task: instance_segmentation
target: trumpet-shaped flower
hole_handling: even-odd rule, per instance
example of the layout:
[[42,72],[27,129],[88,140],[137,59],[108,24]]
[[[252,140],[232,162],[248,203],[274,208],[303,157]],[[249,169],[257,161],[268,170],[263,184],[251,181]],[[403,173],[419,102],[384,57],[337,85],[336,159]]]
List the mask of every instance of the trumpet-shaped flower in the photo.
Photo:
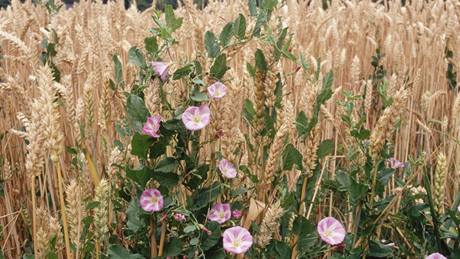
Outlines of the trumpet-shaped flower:
[[162,62],[151,62],[151,65],[156,75],[158,75],[163,82],[167,80],[169,76],[168,67],[168,66],[166,63]]
[[222,83],[218,81],[214,83],[207,88],[208,93],[210,97],[216,99],[220,99],[226,95],[226,86]]
[[140,199],[140,204],[143,209],[148,212],[155,212],[160,211],[163,207],[164,203],[163,198],[159,190],[153,188],[151,189],[147,189],[142,192]]
[[346,233],[346,231],[343,225],[336,219],[332,217],[327,217],[323,219],[318,223],[317,230],[322,240],[327,243],[331,245],[336,245],[342,243],[345,237]]
[[446,259],[448,258],[439,253],[433,253],[429,255],[425,258],[428,259]]
[[394,169],[398,169],[402,168],[401,169],[405,167],[405,164],[402,162],[394,158],[392,158],[388,159],[388,160],[390,167],[390,168]]
[[223,159],[219,161],[218,167],[223,176],[227,178],[235,178],[237,175],[237,171],[235,167],[232,163],[225,159]]
[[230,204],[226,203],[216,203],[210,211],[208,217],[209,220],[217,222],[220,224],[222,224],[224,223],[231,218],[231,211]]
[[185,126],[188,130],[195,131],[202,129],[207,125],[209,124],[210,120],[210,110],[208,105],[204,104],[200,106],[192,106],[187,108],[182,115],[182,120]]
[[237,219],[241,218],[242,214],[241,210],[236,210],[232,211],[232,217],[236,219]]
[[253,243],[253,238],[249,231],[242,227],[237,226],[230,228],[226,229],[223,234],[223,246],[226,251],[233,254],[240,254],[244,253],[249,250]]
[[174,213],[173,216],[175,220],[181,222],[186,220],[186,218],[184,214],[180,213]]
[[150,136],[154,138],[159,138],[160,136],[158,133],[158,132],[160,128],[161,117],[160,115],[156,115],[154,116],[148,117],[146,122],[143,127],[142,132],[142,133]]

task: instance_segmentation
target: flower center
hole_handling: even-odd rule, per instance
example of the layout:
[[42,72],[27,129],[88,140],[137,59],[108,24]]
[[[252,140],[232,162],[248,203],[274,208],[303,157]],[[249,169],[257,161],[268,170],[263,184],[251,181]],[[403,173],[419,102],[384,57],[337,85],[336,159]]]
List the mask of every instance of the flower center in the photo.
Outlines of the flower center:
[[192,119],[193,122],[199,124],[197,123],[201,123],[201,117],[197,115],[194,115]]
[[158,197],[152,196],[150,200],[152,204],[153,202],[154,204],[157,203],[158,199],[156,198]]
[[239,248],[241,245],[241,240],[238,238],[237,238],[233,240],[232,243],[232,244],[235,248]]
[[223,219],[225,218],[225,214],[224,211],[220,211],[219,213],[219,217]]
[[324,232],[324,235],[328,237],[331,237],[332,236],[332,232],[334,232],[330,229],[326,229]]

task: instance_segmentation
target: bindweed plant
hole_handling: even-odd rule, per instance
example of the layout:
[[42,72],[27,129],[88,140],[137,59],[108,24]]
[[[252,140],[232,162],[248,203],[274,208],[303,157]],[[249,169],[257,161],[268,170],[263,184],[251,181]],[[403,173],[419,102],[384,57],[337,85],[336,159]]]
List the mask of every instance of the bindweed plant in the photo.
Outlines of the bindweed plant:
[[[378,50],[372,61],[375,71],[368,81],[363,94],[344,93],[344,98],[338,102],[343,111],[340,124],[347,128],[343,145],[319,138],[320,122],[328,117],[322,109],[332,96],[333,73],[321,73],[321,64],[309,64],[302,58],[298,60],[290,51],[289,29],[281,26],[271,27],[270,19],[276,1],[262,1],[259,6],[250,0],[251,18],[241,15],[224,26],[218,36],[208,30],[204,36],[205,52],[177,68],[162,58],[175,43],[174,33],[182,24],[182,19],[175,16],[170,5],[165,8],[164,21],[157,13],[153,18],[156,25],[142,48],[133,47],[129,51],[129,62],[138,67],[139,75],[130,92],[125,92],[127,117],[119,126],[131,143],[121,148],[128,152],[131,161],[119,164],[122,173],[120,185],[111,185],[115,210],[125,211],[125,220],[112,222],[112,228],[122,232],[124,240],[104,239],[96,236],[98,251],[111,257],[135,258],[176,257],[223,258],[234,255],[256,258],[309,258],[326,256],[332,258],[386,258],[419,256],[439,251],[426,258],[445,258],[459,255],[459,218],[457,209],[445,210],[438,200],[443,191],[432,191],[429,186],[411,186],[414,179],[413,167],[419,166],[416,160],[405,163],[398,161],[391,152],[391,136],[395,126],[402,122],[403,107],[411,90],[404,85],[397,92],[390,92],[386,71],[379,64],[382,55]],[[261,46],[255,51],[253,60],[245,65],[254,85],[254,100],[244,100],[242,107],[229,107],[237,104],[227,100],[234,89],[230,87],[236,79],[229,75],[232,69],[227,64],[233,53],[255,42]],[[287,97],[290,93],[283,82],[293,76],[276,68],[283,59],[298,65],[297,72],[310,79],[312,97],[297,114]],[[163,86],[177,80],[187,87],[181,99],[172,99]],[[245,119],[244,134],[226,113],[233,109],[242,112]],[[114,87],[123,87],[120,74],[122,69],[114,56],[116,74],[110,84]],[[325,199],[334,205],[334,210],[324,214],[319,206]],[[440,157],[435,177],[443,177],[443,161]],[[377,121],[365,121],[368,111],[379,115]],[[373,92],[375,105],[370,105],[365,98]],[[332,174],[328,172],[330,163],[335,163]],[[95,224],[101,215],[94,213]],[[99,209],[105,201],[97,200]],[[254,19],[256,23],[247,23],[248,19]],[[375,130],[368,131],[371,124]]]

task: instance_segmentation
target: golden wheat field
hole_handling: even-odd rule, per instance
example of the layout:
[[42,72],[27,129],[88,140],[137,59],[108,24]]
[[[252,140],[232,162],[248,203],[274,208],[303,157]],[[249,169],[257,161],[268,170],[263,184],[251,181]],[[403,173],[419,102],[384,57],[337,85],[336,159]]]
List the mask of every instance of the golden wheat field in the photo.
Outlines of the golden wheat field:
[[460,2],[455,0],[415,1],[350,1],[288,0],[210,1],[200,9],[191,1],[181,1],[177,8],[137,10],[134,4],[126,10],[123,2],[82,1],[66,8],[62,2],[37,2],[13,0],[0,14],[0,258],[423,258],[460,258]]

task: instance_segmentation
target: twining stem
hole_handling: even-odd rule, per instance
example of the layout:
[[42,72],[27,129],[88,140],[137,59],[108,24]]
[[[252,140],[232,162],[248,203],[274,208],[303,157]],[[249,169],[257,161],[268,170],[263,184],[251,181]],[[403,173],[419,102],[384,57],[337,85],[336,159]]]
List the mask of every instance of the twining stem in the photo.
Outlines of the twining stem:
[[[314,203],[316,197],[319,189],[320,188],[323,176],[327,162],[327,159],[323,164],[320,175],[318,180],[315,184],[314,192],[313,195],[312,200],[309,207],[306,218],[309,219]],[[326,159],[328,158],[327,156]]]
[[[36,225],[36,202],[35,191],[36,193],[35,186],[35,175],[33,175],[30,177],[31,181],[31,189],[32,207],[32,226],[33,224],[32,234],[34,242],[36,241],[36,230],[37,226]],[[38,247],[35,243],[34,245],[34,254],[37,255],[38,255],[38,251],[37,249]]]
[[56,163],[55,164],[56,171],[58,178],[58,187],[60,204],[60,208],[64,231],[64,234],[65,246],[67,258],[72,258],[71,254],[69,236],[65,206],[64,194],[63,189],[63,182],[60,167],[58,162]]
[[304,216],[305,208],[305,202],[308,179],[308,178],[307,174],[304,178],[302,186],[301,195],[300,204],[301,202],[299,209],[299,214],[303,214]]
[[157,245],[156,236],[156,216],[152,217],[150,226],[151,228],[151,257],[157,257],[158,255]]
[[160,242],[159,249],[159,256],[163,256],[164,246],[166,234],[166,220],[164,220],[162,221],[161,230]]

